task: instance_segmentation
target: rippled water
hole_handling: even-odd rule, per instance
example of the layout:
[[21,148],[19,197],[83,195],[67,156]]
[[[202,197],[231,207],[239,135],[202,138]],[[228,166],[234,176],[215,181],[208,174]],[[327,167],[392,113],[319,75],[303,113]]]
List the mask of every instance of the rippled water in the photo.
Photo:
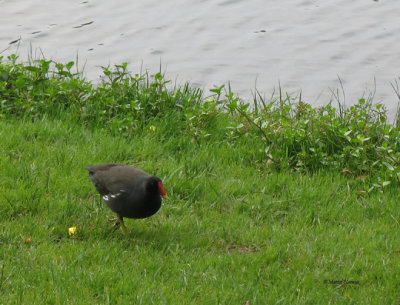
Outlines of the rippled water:
[[86,77],[96,79],[101,73],[100,66],[128,61],[133,72],[137,72],[141,66],[153,72],[158,71],[160,62],[170,78],[176,78],[181,82],[190,81],[194,85],[207,89],[230,81],[234,91],[246,99],[250,96],[257,79],[257,88],[268,96],[280,83],[284,90],[293,93],[302,91],[303,99],[315,104],[324,104],[330,99],[330,89],[339,88],[338,76],[342,81],[346,95],[346,102],[350,104],[374,89],[374,77],[376,81],[375,102],[384,102],[393,112],[397,105],[397,99],[390,83],[400,76],[400,1],[388,0],[308,0],[303,1],[283,0],[228,0],[222,1],[200,0],[176,0],[166,1],[144,0],[128,1],[124,0],[106,1],[91,0],[83,1],[59,0],[0,0],[0,52],[5,55],[18,51],[22,58],[26,58],[31,44],[34,53],[39,54],[39,49],[46,57],[61,61],[75,60],[77,54],[81,65],[85,64]]

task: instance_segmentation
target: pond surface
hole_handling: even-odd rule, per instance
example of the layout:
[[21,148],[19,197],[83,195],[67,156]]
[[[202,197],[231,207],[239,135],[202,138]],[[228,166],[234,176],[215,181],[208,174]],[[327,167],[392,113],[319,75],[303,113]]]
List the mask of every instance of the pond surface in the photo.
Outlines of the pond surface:
[[284,91],[295,94],[302,90],[302,99],[314,105],[326,104],[331,96],[331,91],[340,87],[339,77],[344,87],[346,104],[350,104],[374,90],[374,78],[376,82],[375,102],[384,102],[393,114],[397,106],[397,97],[390,84],[400,76],[400,1],[388,0],[299,0],[228,0],[222,1],[200,0],[176,0],[166,1],[144,0],[129,1],[125,0],[104,1],[94,0],[81,1],[63,0],[0,0],[0,50],[2,56],[17,52],[22,59],[26,59],[32,47],[33,56],[43,53],[46,58],[64,62],[76,59],[77,54],[80,66],[85,65],[85,76],[95,81],[101,73],[100,67],[130,61],[130,70],[135,73],[141,69],[149,69],[152,74],[158,72],[160,63],[168,78],[177,79],[178,83],[189,81],[195,86],[207,89],[230,81],[233,91],[246,99],[250,97],[255,87],[268,97],[280,84]]

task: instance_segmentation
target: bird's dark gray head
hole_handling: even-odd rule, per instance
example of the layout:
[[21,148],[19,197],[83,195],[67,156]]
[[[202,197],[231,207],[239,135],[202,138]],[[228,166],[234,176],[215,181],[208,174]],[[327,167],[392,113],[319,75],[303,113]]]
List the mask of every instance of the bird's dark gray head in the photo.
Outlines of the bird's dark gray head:
[[167,196],[164,190],[162,180],[157,177],[153,176],[151,177],[150,177],[146,185],[146,191],[149,193],[154,194],[158,193],[161,196],[165,198]]

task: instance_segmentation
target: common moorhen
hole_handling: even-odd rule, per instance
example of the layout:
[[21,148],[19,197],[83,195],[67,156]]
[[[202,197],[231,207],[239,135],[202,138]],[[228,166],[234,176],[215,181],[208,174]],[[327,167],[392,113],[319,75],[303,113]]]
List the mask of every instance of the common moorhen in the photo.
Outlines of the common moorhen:
[[166,197],[162,182],[158,177],[152,176],[140,169],[125,165],[111,163],[113,164],[95,165],[87,166],[85,169],[89,171],[89,177],[97,190],[108,207],[118,215],[118,220],[125,235],[127,231],[123,221],[123,217],[136,219],[149,217],[156,213],[161,208],[161,196]]

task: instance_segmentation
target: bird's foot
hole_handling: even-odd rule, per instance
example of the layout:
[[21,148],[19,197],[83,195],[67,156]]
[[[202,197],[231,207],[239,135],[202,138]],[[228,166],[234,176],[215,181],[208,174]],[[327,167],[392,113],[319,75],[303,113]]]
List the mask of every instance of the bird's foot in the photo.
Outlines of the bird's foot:
[[125,235],[127,235],[127,229],[123,221],[123,217],[122,217],[118,215],[118,221],[120,224],[122,230]]
[[120,226],[121,228],[121,229],[126,236],[127,232],[127,229],[123,221],[123,219],[118,216],[117,218],[111,218],[108,220],[114,222],[113,231],[115,232]]

